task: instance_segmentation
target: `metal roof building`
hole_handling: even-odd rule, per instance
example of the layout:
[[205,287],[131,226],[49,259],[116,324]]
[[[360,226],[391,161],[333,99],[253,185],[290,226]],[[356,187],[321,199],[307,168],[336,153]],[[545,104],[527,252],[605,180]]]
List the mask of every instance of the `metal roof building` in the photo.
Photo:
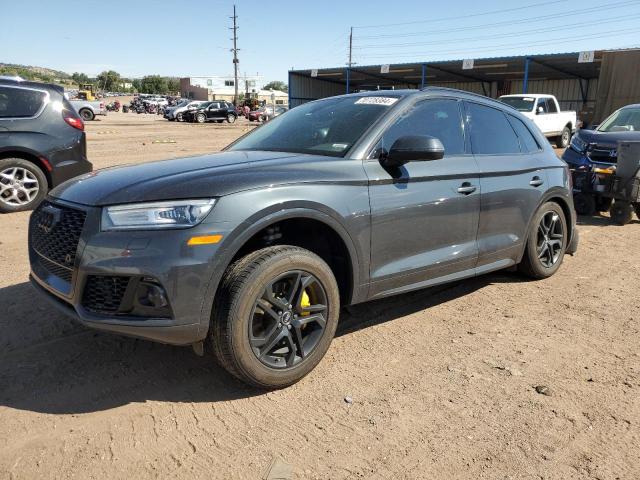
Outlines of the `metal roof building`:
[[640,101],[640,80],[633,80],[640,77],[640,49],[630,49],[503,57],[482,58],[473,60],[429,61],[406,63],[297,70],[289,71],[289,105],[293,107],[312,100],[347,93],[369,90],[407,88],[421,88],[427,86],[444,86],[473,92],[495,98],[501,95],[520,93],[542,93],[556,95],[563,109],[580,111],[581,118],[587,122],[599,121],[614,109],[625,104]]

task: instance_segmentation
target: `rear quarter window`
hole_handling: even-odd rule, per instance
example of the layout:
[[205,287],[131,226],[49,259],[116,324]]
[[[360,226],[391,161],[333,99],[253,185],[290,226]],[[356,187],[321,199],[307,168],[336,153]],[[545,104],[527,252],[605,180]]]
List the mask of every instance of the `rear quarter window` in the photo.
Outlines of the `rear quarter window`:
[[0,118],[27,118],[35,116],[41,109],[46,98],[46,93],[41,91],[21,88],[10,88],[0,86]]
[[532,153],[540,150],[541,148],[533,135],[527,126],[519,119],[511,115],[507,115],[509,120],[517,134],[520,141],[521,147],[522,152],[527,153]]

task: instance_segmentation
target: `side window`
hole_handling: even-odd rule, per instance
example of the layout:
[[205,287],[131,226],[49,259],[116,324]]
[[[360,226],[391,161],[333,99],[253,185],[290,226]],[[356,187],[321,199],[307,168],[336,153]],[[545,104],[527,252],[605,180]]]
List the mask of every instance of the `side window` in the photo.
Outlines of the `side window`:
[[395,141],[402,136],[421,135],[427,135],[437,138],[443,143],[445,150],[445,157],[449,155],[463,154],[465,150],[464,135],[458,100],[425,100],[417,103],[410,108],[386,130],[374,154],[379,156],[381,149],[387,153]]
[[26,118],[34,116],[41,108],[47,94],[43,92],[19,88],[12,88],[0,87],[0,118]]
[[540,150],[540,147],[535,138],[526,125],[519,119],[511,115],[508,115],[508,119],[516,132],[520,140],[521,148],[522,152],[528,153],[532,153]]
[[558,111],[556,105],[556,104],[553,99],[549,98],[546,100],[547,106],[547,112],[550,113],[557,113]]
[[547,104],[545,99],[540,98],[537,103],[536,112],[538,114],[544,114],[548,113],[548,109]]
[[468,103],[468,122],[470,126],[472,150],[474,154],[503,154],[520,153],[520,149],[518,139],[513,128],[502,111],[497,109],[473,103]]

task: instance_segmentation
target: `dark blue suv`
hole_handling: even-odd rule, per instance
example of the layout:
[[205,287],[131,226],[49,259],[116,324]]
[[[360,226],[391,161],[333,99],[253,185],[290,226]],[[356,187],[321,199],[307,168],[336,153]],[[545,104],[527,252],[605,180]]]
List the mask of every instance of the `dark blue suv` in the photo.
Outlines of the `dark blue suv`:
[[590,169],[594,165],[605,164],[609,165],[617,163],[617,145],[619,141],[640,141],[640,104],[626,106],[614,112],[600,125],[592,130],[583,129],[578,131],[571,139],[570,147],[566,149],[562,157],[572,168],[580,170]]
[[0,77],[0,212],[5,213],[32,209],[40,203],[50,189],[71,178],[92,171],[92,164],[86,159],[86,142],[83,122],[65,97],[62,87],[54,85],[20,80],[20,77]]

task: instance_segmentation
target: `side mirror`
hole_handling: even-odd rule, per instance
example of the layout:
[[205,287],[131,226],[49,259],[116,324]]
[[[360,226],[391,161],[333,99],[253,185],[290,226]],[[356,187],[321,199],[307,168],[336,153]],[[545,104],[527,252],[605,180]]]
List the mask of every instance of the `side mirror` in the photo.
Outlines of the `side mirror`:
[[536,112],[536,114],[542,114],[544,112],[544,108],[542,106],[538,106]]
[[423,161],[438,160],[443,158],[445,150],[441,141],[436,137],[426,136],[406,136],[398,138],[393,144],[389,152],[383,160],[383,166],[390,167],[398,167],[412,161]]

